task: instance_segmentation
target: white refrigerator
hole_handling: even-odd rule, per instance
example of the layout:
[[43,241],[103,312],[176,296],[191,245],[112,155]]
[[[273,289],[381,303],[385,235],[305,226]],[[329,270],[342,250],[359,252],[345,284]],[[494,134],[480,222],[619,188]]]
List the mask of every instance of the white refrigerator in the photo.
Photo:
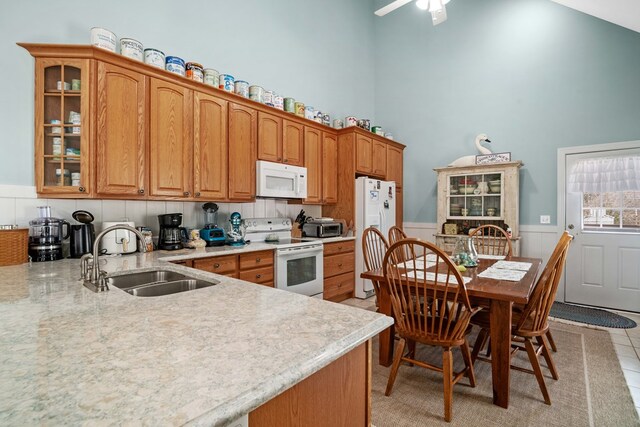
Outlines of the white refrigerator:
[[356,241],[356,275],[355,294],[357,298],[367,298],[374,295],[374,289],[371,281],[360,278],[360,274],[365,270],[362,246],[362,236],[365,229],[369,227],[377,227],[387,238],[389,228],[395,225],[396,220],[395,216],[396,194],[395,181],[383,181],[366,177],[356,178],[356,206],[355,219]]

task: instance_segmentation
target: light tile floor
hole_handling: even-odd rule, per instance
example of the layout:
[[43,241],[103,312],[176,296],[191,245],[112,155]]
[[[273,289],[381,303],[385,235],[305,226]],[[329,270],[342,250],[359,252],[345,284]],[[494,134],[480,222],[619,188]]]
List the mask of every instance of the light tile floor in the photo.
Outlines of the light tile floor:
[[[610,333],[621,367],[638,413],[640,416],[640,315],[626,312],[619,312],[620,315],[627,317],[635,321],[638,326],[632,329],[607,328],[584,324],[551,317],[549,318],[558,322],[607,331]],[[375,311],[375,299],[372,297],[365,300],[354,298],[342,302],[352,306]]]

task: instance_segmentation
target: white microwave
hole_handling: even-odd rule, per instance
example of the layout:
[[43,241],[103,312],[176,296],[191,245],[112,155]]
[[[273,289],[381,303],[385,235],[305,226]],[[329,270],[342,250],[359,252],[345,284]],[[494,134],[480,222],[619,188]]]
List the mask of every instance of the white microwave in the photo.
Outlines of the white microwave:
[[259,160],[257,160],[256,179],[257,196],[261,197],[280,198],[307,198],[307,168]]

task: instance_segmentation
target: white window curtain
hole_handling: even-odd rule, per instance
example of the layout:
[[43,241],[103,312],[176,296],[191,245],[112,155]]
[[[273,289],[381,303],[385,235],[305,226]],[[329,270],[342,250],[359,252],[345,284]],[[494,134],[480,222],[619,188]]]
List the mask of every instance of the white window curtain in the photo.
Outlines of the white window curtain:
[[625,157],[601,158],[586,159],[578,161],[571,170],[569,175],[568,190],[572,192],[594,193],[601,192],[640,191],[640,156],[629,156]]

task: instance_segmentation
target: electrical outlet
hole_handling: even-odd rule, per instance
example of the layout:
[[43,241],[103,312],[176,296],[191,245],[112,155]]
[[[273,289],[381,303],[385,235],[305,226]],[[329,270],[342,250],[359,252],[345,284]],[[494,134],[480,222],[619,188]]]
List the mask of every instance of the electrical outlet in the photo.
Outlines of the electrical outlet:
[[540,223],[543,224],[550,224],[550,215],[541,215],[540,218]]

